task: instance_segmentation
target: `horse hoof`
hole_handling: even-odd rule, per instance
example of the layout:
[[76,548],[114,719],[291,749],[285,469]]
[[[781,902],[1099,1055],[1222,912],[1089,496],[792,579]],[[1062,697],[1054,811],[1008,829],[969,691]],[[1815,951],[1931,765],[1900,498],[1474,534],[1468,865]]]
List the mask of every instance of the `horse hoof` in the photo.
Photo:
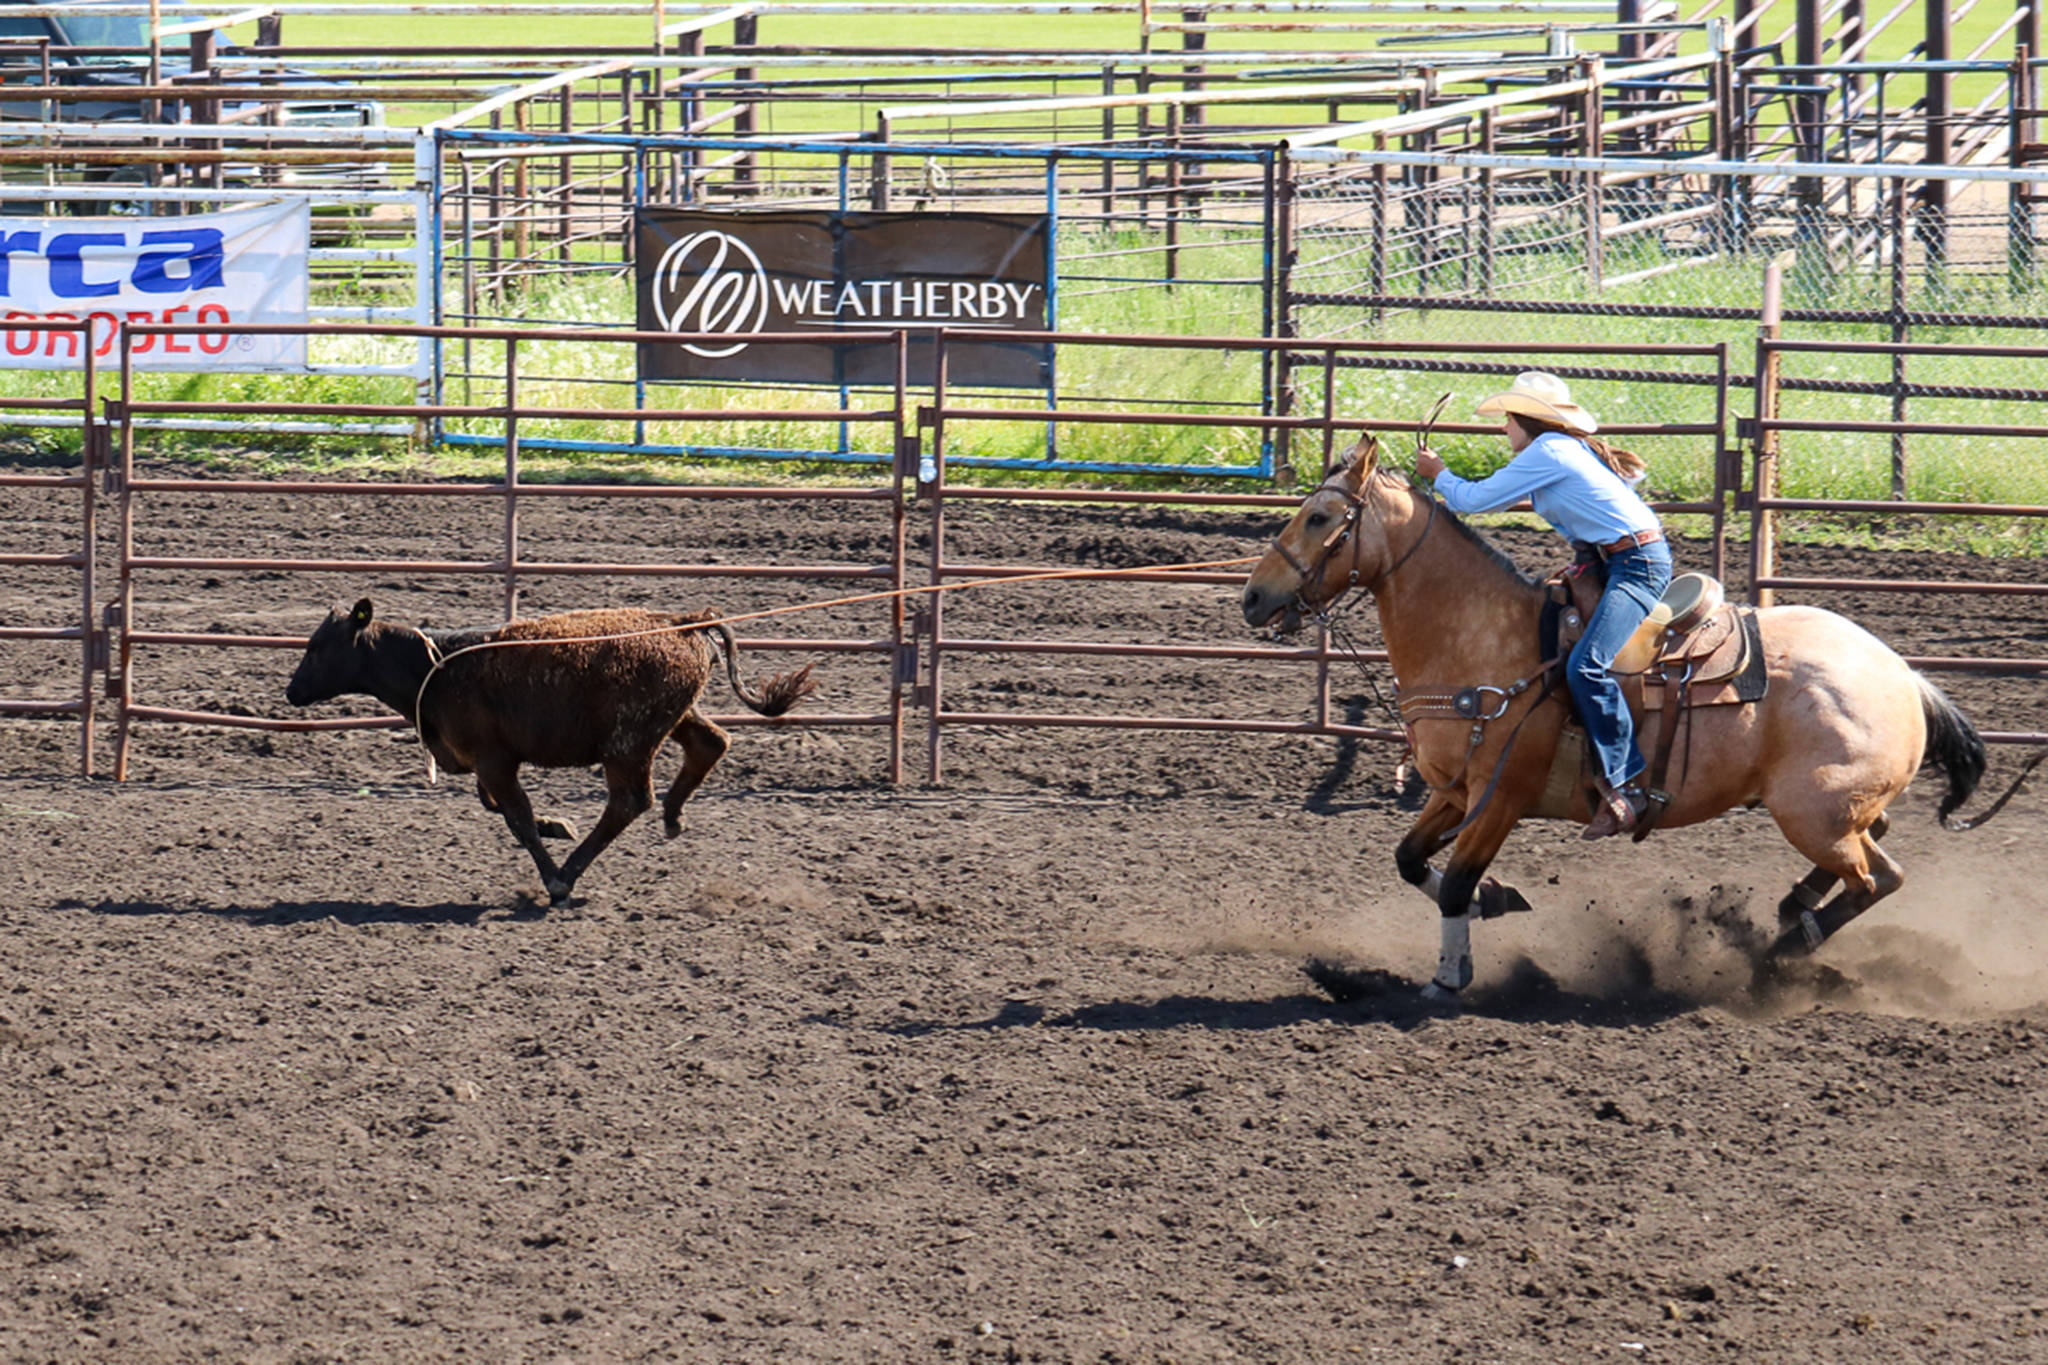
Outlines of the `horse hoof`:
[[540,837],[559,840],[573,840],[577,838],[577,831],[573,825],[563,820],[552,818],[540,818],[535,824]]
[[1461,996],[1459,991],[1444,987],[1432,980],[1420,992],[1421,999],[1426,1003],[1438,1006],[1455,1006],[1460,1002]]
[[1533,907],[1517,889],[1489,877],[1482,881],[1476,896],[1479,911],[1483,919],[1493,919],[1509,913],[1524,913],[1533,911]]

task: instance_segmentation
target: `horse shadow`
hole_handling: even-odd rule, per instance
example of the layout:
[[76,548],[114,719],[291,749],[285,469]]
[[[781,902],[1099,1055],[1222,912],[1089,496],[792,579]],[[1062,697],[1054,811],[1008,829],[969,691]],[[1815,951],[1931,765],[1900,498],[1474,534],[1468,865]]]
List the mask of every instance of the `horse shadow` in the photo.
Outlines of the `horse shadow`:
[[1524,960],[1498,985],[1469,989],[1454,1006],[1437,1005],[1420,997],[1420,983],[1380,969],[1343,967],[1313,960],[1303,970],[1320,990],[1262,999],[1227,999],[1205,996],[1169,996],[1153,1001],[1106,1001],[1060,1012],[1012,999],[987,1019],[945,1023],[908,1019],[882,1026],[881,1032],[912,1038],[948,1033],[989,1032],[1014,1028],[1075,1028],[1109,1032],[1148,1032],[1195,1028],[1226,1032],[1258,1032],[1317,1022],[1385,1025],[1407,1032],[1459,1017],[1523,1024],[1566,1023],[1623,1030],[1651,1025],[1696,1012],[1704,1003],[1681,993],[1650,987],[1594,995],[1565,988],[1536,965]]
[[[1420,811],[1429,793],[1426,785],[1410,765],[1399,780],[1389,778],[1386,791],[1346,800],[1339,798],[1357,774],[1364,754],[1385,755],[1385,745],[1367,745],[1354,736],[1339,736],[1334,760],[1316,781],[1302,807],[1317,816],[1335,816],[1366,809],[1391,807],[1408,812]],[[1361,728],[1368,723],[1368,699],[1362,695],[1345,699],[1343,724]]]

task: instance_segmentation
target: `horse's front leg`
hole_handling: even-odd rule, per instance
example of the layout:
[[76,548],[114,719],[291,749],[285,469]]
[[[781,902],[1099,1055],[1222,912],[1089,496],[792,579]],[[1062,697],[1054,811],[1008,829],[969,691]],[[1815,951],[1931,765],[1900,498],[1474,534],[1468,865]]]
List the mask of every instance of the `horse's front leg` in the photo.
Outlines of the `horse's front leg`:
[[1404,880],[1435,901],[1441,884],[1441,875],[1428,861],[1448,843],[1447,833],[1464,816],[1465,806],[1446,789],[1433,790],[1417,819],[1395,850],[1397,869]]
[[1441,1002],[1454,1001],[1475,976],[1469,939],[1474,916],[1483,914],[1487,896],[1506,894],[1526,908],[1519,894],[1486,877],[1486,870],[1518,820],[1524,804],[1501,789],[1475,819],[1459,832],[1437,886],[1441,933],[1440,954],[1436,973],[1423,991],[1424,998]]
[[[1440,902],[1445,876],[1428,861],[1450,842],[1449,832],[1466,813],[1461,800],[1445,791],[1436,791],[1395,851],[1395,858],[1400,875],[1434,903]],[[1471,904],[1484,918],[1493,918],[1505,913],[1530,911],[1532,907],[1519,892],[1491,877],[1481,877]]]

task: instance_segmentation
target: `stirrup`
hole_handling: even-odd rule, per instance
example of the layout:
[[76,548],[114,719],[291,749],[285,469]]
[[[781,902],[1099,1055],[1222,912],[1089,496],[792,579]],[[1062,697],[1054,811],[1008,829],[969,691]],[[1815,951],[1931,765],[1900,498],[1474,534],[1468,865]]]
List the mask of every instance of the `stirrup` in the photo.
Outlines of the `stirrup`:
[[1648,798],[1633,781],[1618,788],[1602,788],[1600,806],[1581,834],[1582,841],[1592,841],[1628,833],[1634,830],[1648,806]]

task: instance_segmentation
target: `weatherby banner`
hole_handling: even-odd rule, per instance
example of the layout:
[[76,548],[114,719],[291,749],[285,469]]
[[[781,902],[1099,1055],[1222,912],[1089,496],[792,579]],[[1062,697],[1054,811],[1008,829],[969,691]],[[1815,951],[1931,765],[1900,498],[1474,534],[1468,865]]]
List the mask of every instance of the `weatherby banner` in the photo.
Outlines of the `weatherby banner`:
[[[92,345],[101,359],[115,358],[119,322],[305,324],[307,318],[310,205],[266,204],[221,213],[165,218],[0,218],[0,367],[64,370],[83,366],[81,335],[6,327],[7,322],[27,319],[94,320]],[[131,351],[136,367],[168,370],[235,369],[305,365],[305,338],[300,336],[217,334],[140,337]]]
[[[832,331],[910,328],[976,332],[989,338],[948,340],[948,382],[954,385],[1037,388],[1049,382],[1050,346],[1001,340],[1001,332],[1045,330],[1051,236],[1042,214],[799,211],[732,213],[645,207],[637,216],[638,321],[641,331],[713,334],[716,339],[640,346],[640,374],[647,379],[729,379],[807,383],[887,384],[894,381],[894,347],[884,344],[833,344]],[[909,381],[932,381],[931,342],[912,338]],[[761,333],[814,333],[821,337],[818,345],[756,344],[749,339]]]

